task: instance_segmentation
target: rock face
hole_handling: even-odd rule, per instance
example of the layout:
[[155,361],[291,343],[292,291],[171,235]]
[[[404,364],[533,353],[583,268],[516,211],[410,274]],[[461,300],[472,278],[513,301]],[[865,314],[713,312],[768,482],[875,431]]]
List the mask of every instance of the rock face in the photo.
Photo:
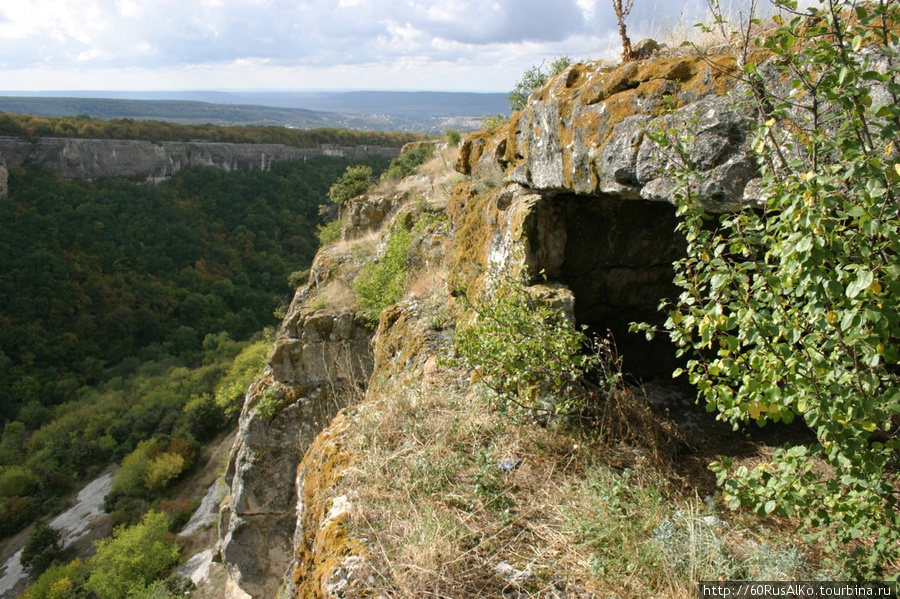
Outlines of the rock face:
[[[564,306],[577,322],[601,334],[612,330],[628,370],[644,378],[671,372],[671,347],[640,345],[626,332],[629,321],[658,320],[658,300],[674,293],[672,263],[684,254],[685,243],[677,231],[673,169],[679,161],[659,147],[648,133],[660,127],[682,127],[691,134],[686,155],[701,172],[700,183],[708,209],[721,212],[754,200],[756,166],[749,154],[748,124],[722,96],[730,86],[727,60],[715,68],[700,58],[667,58],[629,63],[613,69],[594,64],[572,66],[533,94],[524,110],[503,127],[471,136],[461,147],[456,169],[468,178],[456,185],[443,210],[451,234],[426,236],[410,249],[407,265],[439,272],[444,289],[428,288],[448,306],[450,291],[472,295],[490,287],[490,267],[529,272],[535,284],[546,275],[546,285],[533,289]],[[325,423],[335,407],[328,403],[328,379],[344,347],[361,356],[370,339],[351,312],[310,310],[313,295],[309,287],[298,292],[270,360],[266,378],[250,390],[241,423],[241,431],[229,471],[232,481],[231,505],[223,512],[223,557],[232,573],[233,587],[254,597],[270,597],[281,582],[290,548],[289,523],[296,521],[292,562],[285,591],[298,598],[364,596],[371,591],[365,575],[366,539],[352,538],[345,523],[352,517],[353,489],[346,488],[343,473],[352,469],[356,457],[345,449],[353,435],[354,411],[342,411],[330,426]],[[415,381],[426,393],[437,362],[446,355],[449,340],[439,339],[445,318],[428,310],[435,296],[421,302],[422,272],[409,278],[410,297],[383,311],[373,340],[375,358],[345,378],[347,384],[362,383],[369,372],[377,383],[355,413],[378,407],[367,402],[380,394],[401,392],[405,381]],[[353,283],[336,276],[351,259],[344,246],[404,215],[404,204],[416,201],[412,195],[388,203],[378,197],[364,198],[346,210],[342,243],[321,250],[311,270],[312,286]],[[284,406],[275,420],[262,420],[259,407],[267,393],[281,393]],[[322,417],[309,417],[318,408]]]
[[232,491],[220,514],[220,559],[227,565],[229,597],[274,597],[282,583],[293,555],[291,538],[297,517],[295,487],[296,467],[310,444],[340,408],[339,398],[346,396],[347,389],[364,385],[371,370],[370,333],[351,313],[328,314],[294,305],[285,320],[269,361],[266,375],[249,389],[240,420],[238,434],[225,477]]
[[362,146],[348,147],[325,145],[315,148],[300,148],[275,144],[235,144],[197,141],[193,142],[162,142],[90,139],[42,138],[35,142],[13,137],[0,137],[0,152],[6,159],[9,166],[24,166],[35,163],[54,168],[65,179],[95,179],[101,177],[136,177],[149,180],[158,180],[170,177],[183,168],[194,166],[207,166],[228,170],[269,170],[274,163],[292,160],[303,160],[320,156],[336,156],[357,160],[370,156],[396,157],[400,149],[374,146]]
[[[525,109],[514,116],[508,125],[488,134],[466,140],[458,166],[460,172],[495,182],[514,182],[533,190],[573,193],[582,196],[608,196],[674,203],[673,184],[670,173],[677,160],[658,146],[647,134],[663,126],[679,128],[692,134],[689,153],[703,183],[701,191],[710,210],[726,212],[742,201],[747,184],[757,176],[755,162],[749,155],[748,124],[723,95],[729,85],[729,61],[713,66],[696,56],[626,63],[613,70],[594,64],[573,65],[531,96]],[[664,110],[674,107],[670,115],[660,116]]]
[[575,320],[601,336],[611,331],[629,373],[645,378],[669,372],[676,366],[673,348],[661,339],[648,345],[642,337],[628,332],[629,322],[646,321],[660,325],[664,317],[656,310],[661,298],[674,298],[672,262],[684,256],[685,242],[677,231],[675,170],[684,159],[654,140],[655,131],[678,129],[686,139],[686,157],[699,173],[694,187],[709,212],[726,212],[746,203],[757,203],[757,165],[750,153],[749,120],[723,95],[734,82],[728,78],[731,62],[720,58],[718,66],[698,57],[676,57],[633,62],[611,69],[594,64],[573,65],[532,94],[524,110],[514,116],[506,126],[466,139],[456,168],[489,189],[480,192],[477,184],[452,198],[448,211],[467,241],[455,247],[454,271],[461,280],[476,279],[494,263],[504,268],[524,267],[533,275],[543,272],[550,280],[567,285],[575,296]]

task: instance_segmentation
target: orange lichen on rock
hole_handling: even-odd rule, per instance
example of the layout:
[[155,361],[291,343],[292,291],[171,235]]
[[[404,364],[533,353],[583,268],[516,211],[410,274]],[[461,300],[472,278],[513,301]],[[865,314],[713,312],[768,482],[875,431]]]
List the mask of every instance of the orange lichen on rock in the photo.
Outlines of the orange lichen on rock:
[[296,541],[296,564],[292,575],[294,584],[293,598],[298,599],[314,599],[327,596],[326,588],[334,575],[348,557],[365,554],[365,544],[350,535],[346,526],[349,513],[345,510],[336,509],[336,500],[340,501],[341,479],[357,457],[346,448],[342,438],[348,430],[345,414],[341,413],[330,426],[318,436],[307,452],[298,469],[298,477],[302,506],[299,527],[301,538]]

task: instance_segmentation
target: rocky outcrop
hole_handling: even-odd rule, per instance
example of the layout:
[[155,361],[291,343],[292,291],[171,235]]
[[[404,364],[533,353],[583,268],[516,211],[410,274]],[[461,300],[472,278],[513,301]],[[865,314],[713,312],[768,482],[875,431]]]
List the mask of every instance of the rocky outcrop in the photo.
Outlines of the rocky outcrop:
[[[684,254],[684,241],[677,232],[673,172],[678,160],[654,142],[648,131],[675,123],[689,131],[688,158],[701,172],[701,190],[711,211],[726,211],[744,202],[754,202],[755,163],[749,153],[749,126],[722,96],[730,85],[727,60],[718,65],[690,57],[632,62],[613,69],[594,64],[572,66],[532,95],[525,109],[503,127],[469,137],[460,150],[457,170],[469,178],[457,184],[444,208],[449,234],[423,234],[409,251],[408,298],[382,312],[374,340],[373,384],[360,406],[343,412],[309,444],[307,439],[322,427],[306,423],[305,406],[318,405],[322,376],[336,360],[336,343],[343,342],[361,351],[366,338],[351,312],[311,310],[318,290],[332,284],[352,288],[353,241],[403,215],[416,196],[365,197],[344,210],[343,242],[320,250],[310,274],[311,285],[298,292],[268,367],[268,379],[251,390],[242,420],[242,438],[232,462],[233,492],[225,529],[235,531],[222,549],[237,585],[252,596],[266,596],[283,579],[289,515],[295,517],[294,554],[286,589],[295,598],[368,596],[372,570],[366,568],[368,541],[351,534],[355,493],[344,481],[359,457],[352,449],[356,416],[377,408],[377,398],[402,393],[405,385],[415,384],[427,395],[436,365],[452,345],[442,332],[452,309],[451,293],[475,295],[490,287],[490,270],[523,270],[547,283],[534,291],[564,306],[577,322],[600,334],[612,330],[629,370],[647,378],[671,369],[672,349],[629,338],[626,325],[633,320],[658,321],[658,300],[674,293],[672,263]],[[250,430],[262,424],[257,406],[265,389],[274,389],[287,397],[268,440]],[[282,535],[278,540],[260,523],[245,542],[231,522],[246,522],[265,504]],[[273,484],[247,495],[247,481],[266,480]],[[280,453],[285,458],[266,467],[263,460]],[[363,381],[366,368],[347,380]],[[427,269],[440,274],[427,280],[422,271]]]
[[732,83],[730,61],[719,59],[719,65],[697,57],[680,57],[627,63],[613,70],[594,63],[571,66],[531,97],[525,109],[513,117],[509,124],[488,135],[480,135],[465,141],[457,169],[476,178],[499,182],[513,182],[533,190],[570,193],[585,196],[608,196],[674,203],[674,183],[670,171],[679,159],[656,144],[647,132],[678,127],[692,138],[689,149],[691,163],[700,172],[700,194],[711,211],[729,211],[742,201],[755,201],[752,192],[745,198],[745,191],[757,173],[754,159],[749,155],[748,122],[723,95]]
[[320,156],[336,156],[356,160],[371,156],[396,157],[400,149],[377,146],[363,146],[347,147],[332,145],[324,145],[314,148],[301,148],[276,144],[236,144],[198,141],[186,142],[161,142],[93,139],[42,138],[34,142],[14,137],[0,137],[0,154],[6,157],[9,166],[24,166],[35,163],[53,168],[65,179],[94,179],[102,177],[133,177],[150,180],[160,180],[170,177],[183,168],[195,166],[206,166],[229,170],[270,170],[275,163],[293,160],[304,160]]
[[225,481],[230,485],[230,495],[220,514],[220,540],[219,559],[228,567],[228,597],[274,597],[282,583],[293,555],[292,535],[296,521],[296,468],[307,449],[322,429],[330,423],[349,391],[366,383],[371,368],[370,331],[351,313],[328,314],[295,304],[285,319],[264,377],[249,389],[240,419],[238,435],[229,460]]

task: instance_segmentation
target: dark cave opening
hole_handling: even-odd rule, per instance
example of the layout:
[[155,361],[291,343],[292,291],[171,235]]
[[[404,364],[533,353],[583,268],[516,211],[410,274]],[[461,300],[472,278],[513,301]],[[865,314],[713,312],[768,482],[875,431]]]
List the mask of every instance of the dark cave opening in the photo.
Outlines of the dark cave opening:
[[[536,208],[536,229],[531,238],[530,248],[536,272],[544,268],[548,278],[566,285],[574,295],[574,313],[577,325],[587,325],[589,334],[605,335],[611,333],[623,362],[623,370],[629,382],[647,383],[648,399],[684,426],[707,437],[715,431],[726,444],[733,444],[740,438],[777,445],[787,439],[796,442],[807,442],[814,438],[800,418],[792,424],[761,428],[749,423],[737,437],[729,425],[719,422],[702,406],[695,405],[696,392],[683,378],[672,380],[672,372],[685,364],[675,354],[675,346],[661,328],[667,316],[658,308],[662,299],[678,297],[679,289],[674,283],[674,262],[686,255],[686,241],[676,229],[678,222],[675,207],[665,203],[621,198],[560,195],[542,200]],[[659,326],[661,333],[649,342],[643,333],[631,333],[628,329],[631,322],[647,322]],[[657,398],[650,388],[663,392]]]
[[574,310],[578,325],[587,325],[589,333],[605,336],[608,330],[612,335],[627,374],[642,381],[658,378],[671,379],[671,373],[679,365],[674,346],[663,333],[648,342],[644,334],[628,332],[631,322],[646,322],[662,326],[666,316],[658,309],[661,299],[677,297],[678,289],[673,282],[673,262],[685,256],[685,240],[676,230],[677,220],[675,207],[665,203],[606,197],[561,195],[544,201],[538,209],[539,234],[532,247],[539,269],[544,268],[550,277],[568,286],[575,298]]

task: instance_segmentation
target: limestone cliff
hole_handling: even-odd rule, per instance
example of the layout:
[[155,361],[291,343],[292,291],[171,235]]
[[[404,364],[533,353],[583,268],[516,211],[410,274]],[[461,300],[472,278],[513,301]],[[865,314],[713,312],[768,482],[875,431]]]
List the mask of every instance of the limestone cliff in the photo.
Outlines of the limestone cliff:
[[8,193],[8,171],[6,163],[3,157],[2,153],[0,153],[0,200],[6,197]]
[[[531,96],[526,108],[503,127],[469,136],[460,149],[456,169],[462,176],[453,188],[438,168],[405,183],[415,190],[405,194],[386,189],[358,200],[345,210],[344,239],[319,251],[308,286],[297,292],[263,380],[251,389],[241,420],[241,435],[230,465],[232,495],[223,520],[223,558],[232,573],[232,596],[273,597],[279,585],[292,596],[305,598],[385,596],[383,574],[369,562],[379,551],[360,530],[359,464],[367,450],[360,424],[392,400],[416,390],[410,419],[440,390],[467,399],[468,382],[440,363],[452,350],[451,334],[459,289],[477,294],[489,265],[544,273],[554,284],[567,287],[576,321],[599,331],[612,330],[629,370],[647,378],[669,367],[669,348],[649,345],[625,332],[630,320],[655,320],[658,300],[672,292],[672,262],[683,254],[684,243],[675,230],[676,220],[669,159],[645,133],[664,112],[693,130],[690,159],[702,172],[710,209],[724,211],[741,202],[754,201],[755,164],[748,155],[747,124],[722,96],[728,87],[728,63],[714,64],[695,56],[641,61],[613,68],[595,64],[573,65]],[[384,235],[416,211],[440,212],[442,220],[420,232],[409,249],[407,293],[403,301],[383,311],[375,332],[369,333],[353,313],[352,280],[362,262],[378,258]],[[373,357],[340,382],[367,386],[365,397],[327,423],[340,405],[330,387],[343,347],[357,360],[371,338]],[[465,575],[480,572],[485,596],[498,596],[526,574],[504,562],[492,565],[473,561]],[[274,391],[281,397],[278,413],[269,420],[260,417],[260,399]],[[557,580],[550,597],[583,596]],[[310,409],[319,409],[315,420],[306,419]],[[400,442],[396,456],[409,449]],[[295,552],[288,566],[290,541]]]
[[361,146],[349,147],[325,145],[314,148],[301,148],[276,144],[236,144],[198,141],[186,142],[161,142],[93,139],[43,138],[32,142],[20,138],[0,136],[0,154],[5,157],[9,166],[25,166],[34,163],[54,168],[65,179],[95,179],[101,177],[135,177],[152,181],[168,178],[183,168],[194,166],[206,166],[229,170],[270,170],[273,164],[289,160],[304,160],[319,156],[336,156],[357,160],[370,156],[396,157],[400,149],[375,146]]

